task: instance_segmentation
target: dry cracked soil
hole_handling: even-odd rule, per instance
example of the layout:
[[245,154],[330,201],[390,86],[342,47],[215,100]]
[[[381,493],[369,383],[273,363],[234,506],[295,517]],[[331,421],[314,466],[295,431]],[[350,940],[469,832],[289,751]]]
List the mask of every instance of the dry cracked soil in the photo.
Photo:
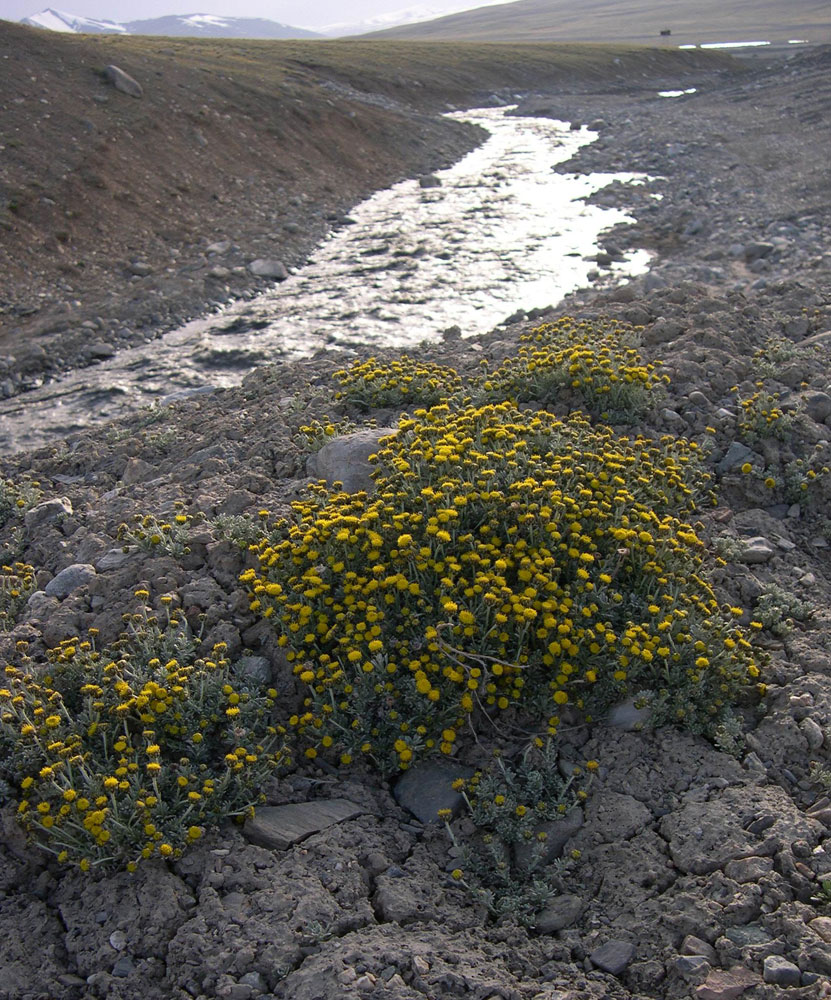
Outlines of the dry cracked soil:
[[[831,765],[831,483],[821,476],[804,496],[785,483],[795,462],[831,456],[831,259],[828,162],[831,50],[816,48],[786,60],[700,75],[698,93],[677,99],[657,98],[672,76],[523,87],[521,110],[597,125],[602,137],[563,170],[641,170],[663,179],[661,200],[611,188],[595,197],[629,207],[637,222],[607,235],[594,283],[544,315],[609,316],[643,327],[641,352],[671,376],[666,396],[633,432],[686,436],[706,447],[718,503],[698,513],[700,534],[723,558],[713,577],[721,601],[756,614],[768,594],[779,601],[760,640],[768,656],[764,710],[745,712],[742,735],[717,747],[675,729],[642,727],[627,711],[563,734],[563,759],[601,762],[588,799],[562,851],[580,858],[554,880],[559,892],[534,928],[492,917],[448,875],[455,862],[444,830],[430,820],[428,774],[406,796],[395,780],[306,762],[264,789],[270,806],[305,805],[306,828],[262,837],[232,824],[211,832],[178,861],[146,863],[137,873],[87,874],[63,868],[26,842],[15,822],[16,792],[8,789],[0,845],[0,997],[10,1000],[101,997],[114,1000],[408,998],[471,997],[480,1000],[624,1000],[669,998],[781,1000],[831,996],[831,908],[816,900],[831,871],[831,803],[811,764]],[[0,639],[0,657],[14,663],[16,643],[24,640],[35,658],[62,640],[98,628],[102,643],[116,638],[142,587],[153,605],[170,595],[209,642],[225,641],[232,657],[253,656],[287,703],[299,692],[272,629],[253,614],[240,576],[252,557],[227,537],[228,518],[284,513],[310,482],[298,428],[312,418],[343,417],[331,380],[343,357],[323,351],[310,360],[256,369],[237,387],[194,396],[2,461],[5,478],[39,482],[40,507],[7,519],[0,530],[3,560],[22,559],[36,567],[38,591]],[[61,305],[47,253],[41,279],[24,249],[38,222],[26,210],[4,230],[5,253],[16,255],[20,293],[4,289],[9,382],[14,393],[48,370],[83,363],[85,345],[132,321],[137,281],[115,286],[104,265],[91,264],[70,294],[102,315],[75,325],[81,307],[66,305],[65,326],[49,326]],[[425,136],[417,154],[345,168],[329,201],[311,171],[286,182],[286,202],[309,243],[324,231],[326,218],[378,184],[452,160],[475,137],[439,126],[423,106],[410,111]],[[424,345],[420,356],[467,373],[516,353],[518,338],[540,319],[521,316],[480,338]],[[121,545],[117,527],[137,514],[171,515],[178,503],[195,518],[186,555]],[[751,395],[761,379],[791,417],[788,435],[746,443],[739,430],[736,398]],[[656,253],[648,275],[617,287],[604,280],[604,266],[625,246],[647,247]],[[219,233],[252,223],[240,207],[247,195],[222,193]],[[320,806],[334,799],[353,804],[338,823],[320,819]],[[67,566],[86,566],[76,587],[46,587]],[[108,260],[117,255],[105,229],[125,220],[100,218],[100,243]],[[156,326],[164,326],[163,299],[144,292]],[[207,181],[199,174],[191,192],[196,220]],[[203,283],[187,302],[194,310],[209,303]],[[369,413],[380,428],[396,423],[396,412]],[[153,268],[152,247],[136,237],[141,257]],[[27,57],[48,59],[32,35]],[[52,301],[36,309],[34,299],[48,287]],[[20,321],[43,324],[43,339]]]

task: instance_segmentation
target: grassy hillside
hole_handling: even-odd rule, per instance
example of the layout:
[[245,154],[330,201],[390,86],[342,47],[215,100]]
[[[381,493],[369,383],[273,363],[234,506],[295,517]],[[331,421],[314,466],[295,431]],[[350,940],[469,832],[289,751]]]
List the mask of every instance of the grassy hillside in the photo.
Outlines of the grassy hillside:
[[482,8],[376,33],[371,38],[452,39],[479,41],[561,41],[666,43],[661,30],[671,30],[673,44],[742,40],[786,41],[797,38],[813,41],[831,41],[831,5],[825,0],[735,0],[728,4],[718,0],[595,0],[518,0],[512,3]]

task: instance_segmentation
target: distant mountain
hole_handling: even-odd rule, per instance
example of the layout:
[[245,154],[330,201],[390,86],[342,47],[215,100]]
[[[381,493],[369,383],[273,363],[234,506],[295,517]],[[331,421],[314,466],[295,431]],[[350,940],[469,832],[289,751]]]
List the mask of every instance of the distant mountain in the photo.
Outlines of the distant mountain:
[[660,40],[667,44],[687,44],[734,41],[786,41],[799,39],[831,41],[831,3],[827,0],[719,0],[592,0],[516,0],[448,15],[427,22],[400,26],[374,33],[368,37],[433,40],[520,41],[652,42]]
[[21,21],[24,25],[67,33],[116,33],[127,34],[127,29],[124,25],[112,21],[91,19],[48,8]]
[[285,38],[322,38],[318,33],[265,19],[257,18],[227,17],[205,14],[189,14],[187,15],[171,15],[153,19],[138,20],[125,23],[124,27],[131,34],[197,37],[224,37],[272,39]]
[[110,33],[189,37],[228,37],[254,39],[317,38],[322,36],[314,32],[265,19],[255,18],[227,17],[205,14],[171,15],[153,19],[136,20],[124,23],[86,18],[49,8],[39,13],[23,19],[21,23],[31,26],[55,31],[75,33]]
[[[399,26],[434,20],[447,14],[449,9],[451,13],[465,8],[469,10],[471,6],[471,0],[458,0],[456,4],[444,2],[443,8],[428,4],[418,4],[371,16],[359,20],[339,21],[320,28],[321,32],[327,36],[337,37],[378,31]],[[478,6],[486,6],[504,3],[504,0],[486,0]]]

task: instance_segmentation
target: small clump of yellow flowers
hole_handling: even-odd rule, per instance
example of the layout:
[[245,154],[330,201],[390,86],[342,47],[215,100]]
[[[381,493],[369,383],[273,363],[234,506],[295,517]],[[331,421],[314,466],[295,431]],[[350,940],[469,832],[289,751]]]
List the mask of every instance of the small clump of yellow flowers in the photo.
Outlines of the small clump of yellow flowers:
[[22,662],[20,666],[8,666],[0,683],[0,742],[5,752],[0,771],[22,791],[18,815],[33,840],[63,863],[73,863],[85,871],[95,867],[126,867],[132,872],[143,859],[178,857],[208,829],[230,816],[246,815],[258,800],[262,783],[285,759],[283,730],[271,722],[276,692],[252,688],[235,676],[221,643],[202,657],[185,624],[171,623],[162,628],[141,615],[119,644],[99,652],[92,640],[68,640],[51,652],[47,663]]
[[755,391],[749,396],[738,401],[739,409],[737,422],[739,433],[744,441],[752,445],[757,444],[764,438],[774,438],[785,440],[793,423],[792,416],[784,411],[779,404],[779,394],[766,388],[763,382],[758,382]]
[[522,337],[525,342],[515,358],[507,358],[494,371],[485,373],[480,381],[480,390],[485,399],[548,402],[571,397],[605,420],[623,421],[632,420],[641,415],[651,406],[653,397],[664,381],[654,364],[645,362],[634,345],[639,341],[639,330],[627,324],[612,320],[577,321],[569,316],[543,326]]
[[294,504],[294,519],[280,542],[273,535],[258,545],[259,567],[242,575],[251,590],[251,607],[272,620],[307,695],[302,709],[290,720],[310,756],[367,754],[384,770],[406,768],[425,751],[452,754],[464,730],[500,713],[518,713],[556,733],[563,712],[574,711],[591,718],[619,699],[647,691],[653,718],[711,734],[743,685],[758,675],[748,640],[732,616],[723,616],[704,574],[705,547],[688,520],[705,479],[694,445],[681,440],[620,437],[577,413],[565,418],[503,404],[454,408],[443,404],[401,419],[397,434],[382,440],[376,459],[376,493],[349,494],[317,485],[309,498]]
[[382,363],[373,357],[364,362],[355,361],[350,368],[336,372],[334,377],[342,387],[335,397],[364,409],[387,407],[407,407],[413,404],[432,406],[460,391],[462,386],[461,378],[453,369],[429,362],[422,362],[405,355],[388,363]]
[[172,556],[179,557],[190,553],[189,540],[194,516],[183,511],[181,503],[174,505],[174,511],[170,519],[161,519],[153,514],[135,514],[131,524],[125,522],[120,525],[118,531],[118,538],[126,552],[132,546],[165,553]]
[[[451,872],[451,878],[462,885],[498,919],[508,914],[527,926],[533,926],[539,913],[557,892],[550,878],[553,873],[561,874],[566,864],[556,858],[548,835],[557,833],[557,824],[588,797],[586,789],[599,765],[594,759],[572,769],[569,778],[561,776],[559,756],[552,740],[537,737],[512,762],[497,753],[488,765],[468,779],[457,779],[452,786],[461,796],[467,812],[466,823],[473,822],[478,836],[460,842],[449,810],[440,810],[439,815],[451,840],[456,847],[462,867]],[[554,861],[554,870],[547,868]]]
[[18,616],[24,607],[28,599],[37,588],[37,582],[34,568],[29,564],[18,561],[10,565],[0,565],[0,632],[12,629],[17,623]]

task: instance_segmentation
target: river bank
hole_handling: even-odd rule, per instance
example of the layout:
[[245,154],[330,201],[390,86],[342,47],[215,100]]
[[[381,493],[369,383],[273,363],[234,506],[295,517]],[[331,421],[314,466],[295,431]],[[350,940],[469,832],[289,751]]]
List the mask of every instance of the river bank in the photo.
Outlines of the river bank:
[[[599,761],[588,798],[561,848],[572,861],[543,920],[529,930],[509,918],[495,922],[451,877],[457,859],[441,826],[431,823],[430,776],[422,771],[410,793],[370,772],[305,761],[266,789],[269,804],[304,806],[308,836],[287,844],[285,827],[264,847],[232,824],[211,833],[182,858],[108,876],[69,871],[26,844],[15,824],[16,793],[8,794],[0,856],[0,997],[129,1000],[370,997],[386,1000],[462,997],[510,1000],[729,1000],[816,1000],[831,994],[831,910],[816,899],[831,871],[831,807],[812,762],[831,767],[831,648],[829,644],[831,483],[822,469],[831,466],[827,166],[813,151],[828,143],[827,51],[715,90],[672,100],[647,92],[534,96],[524,108],[586,125],[602,119],[601,141],[582,150],[575,166],[590,170],[636,169],[666,177],[662,199],[635,200],[636,226],[610,234],[596,269],[600,277],[627,242],[657,251],[651,272],[627,284],[579,291],[553,311],[522,318],[466,343],[453,336],[419,349],[418,360],[452,366],[465,378],[518,354],[521,338],[541,322],[570,312],[591,323],[604,314],[641,327],[639,351],[670,378],[659,405],[617,433],[690,438],[699,446],[719,500],[694,512],[695,530],[724,563],[712,566],[719,604],[745,608],[741,621],[764,615],[760,651],[768,654],[764,711],[742,706],[742,729],[718,746],[672,728],[642,729],[632,710],[562,734],[563,761]],[[238,542],[261,528],[260,509],[285,515],[310,481],[308,426],[314,421],[391,427],[399,415],[392,405],[361,413],[334,398],[341,355],[325,351],[310,360],[258,368],[239,387],[187,398],[4,462],[3,474],[17,484],[38,481],[0,527],[3,560],[32,564],[38,589],[2,637],[1,657],[15,663],[23,642],[36,663],[48,647],[96,628],[101,645],[112,641],[144,600],[158,612],[171,602],[193,627],[275,686],[285,706],[297,704],[301,689],[270,624],[258,616],[239,577],[252,558]],[[175,519],[176,511],[193,515],[180,546],[141,545],[119,529],[139,515]],[[761,380],[788,419],[786,433],[749,434],[741,400],[753,400]],[[320,802],[346,799],[351,816],[323,829]],[[518,738],[502,747],[508,757],[520,748]],[[458,755],[474,763],[475,745]]]

